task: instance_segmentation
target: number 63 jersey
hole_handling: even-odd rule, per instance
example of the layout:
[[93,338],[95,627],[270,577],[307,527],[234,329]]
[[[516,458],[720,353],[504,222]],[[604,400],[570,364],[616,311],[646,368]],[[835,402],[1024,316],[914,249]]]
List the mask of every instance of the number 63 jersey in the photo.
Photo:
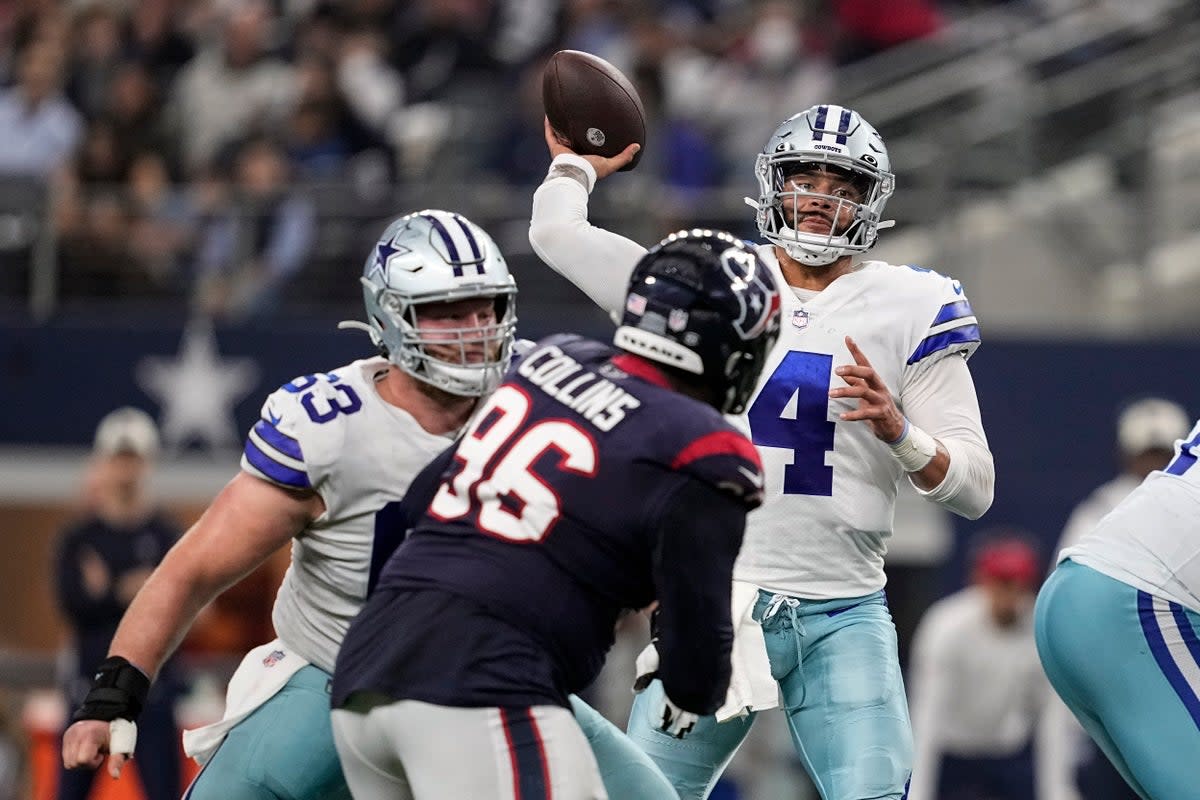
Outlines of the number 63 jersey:
[[[958,282],[929,270],[869,261],[839,277],[821,292],[797,289],[782,292],[782,332],[761,377],[757,393],[741,422],[762,455],[766,483],[764,505],[750,515],[735,577],[773,591],[814,599],[854,597],[876,591],[884,586],[883,559],[892,527],[895,496],[904,472],[885,444],[877,439],[866,421],[840,421],[840,414],[858,408],[858,398],[829,398],[829,389],[846,385],[833,369],[855,363],[844,341],[851,336],[886,384],[901,412],[919,400],[927,409],[941,401],[921,380],[940,359],[969,357],[981,341],[974,314]],[[987,449],[968,372],[965,377],[971,408],[965,413],[950,411],[936,417]],[[767,245],[758,252],[785,285],[772,249]],[[926,414],[917,424],[936,438],[948,430],[928,423]]]
[[375,514],[389,502],[400,501],[413,478],[431,460],[453,442],[451,438],[427,432],[409,413],[384,401],[374,384],[389,367],[382,357],[357,361],[328,373],[319,373],[294,379],[270,395],[263,407],[261,417],[248,434],[242,460],[243,471],[287,489],[319,493],[326,511],[292,540],[291,563],[276,597],[272,618],[278,636],[309,662],[330,673],[346,631],[365,599],[374,544]]

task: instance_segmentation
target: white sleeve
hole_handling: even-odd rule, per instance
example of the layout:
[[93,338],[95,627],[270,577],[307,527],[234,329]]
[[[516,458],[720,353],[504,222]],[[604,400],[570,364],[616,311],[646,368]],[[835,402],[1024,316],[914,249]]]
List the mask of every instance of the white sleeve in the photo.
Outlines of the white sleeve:
[[554,270],[569,280],[616,321],[622,315],[628,281],[635,265],[646,252],[645,248],[629,239],[590,224],[587,214],[588,195],[595,182],[595,170],[580,156],[560,155],[552,162],[549,176],[534,194],[529,240],[535,253]]
[[983,430],[976,392],[966,359],[957,353],[931,361],[925,368],[913,372],[902,388],[901,403],[906,417],[915,425],[937,439],[949,454],[950,461],[946,476],[939,485],[928,491],[914,486],[922,496],[965,518],[978,519],[992,505],[995,475],[993,459]]
[[943,615],[939,614],[939,606],[934,605],[919,623],[914,635],[909,685],[910,714],[914,740],[914,759],[911,782],[908,796],[909,800],[935,800],[941,761],[941,743],[937,734],[942,728],[942,708],[945,702],[939,695],[941,689],[946,686],[945,638],[941,633]]

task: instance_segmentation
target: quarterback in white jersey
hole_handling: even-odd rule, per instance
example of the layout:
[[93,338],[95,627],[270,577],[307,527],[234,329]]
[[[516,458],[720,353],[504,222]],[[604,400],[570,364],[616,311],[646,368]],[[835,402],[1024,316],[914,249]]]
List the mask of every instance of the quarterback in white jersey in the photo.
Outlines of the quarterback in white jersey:
[[1058,567],[1040,591],[1035,612],[1035,633],[1041,662],[1054,688],[1132,788],[1145,800],[1164,800],[1196,796],[1196,765],[1200,757],[1200,466],[1200,425],[1199,421],[1176,445],[1173,461],[1150,475],[1076,544],[1062,551]]
[[223,720],[185,735],[185,748],[206,766],[188,791],[187,798],[289,800],[349,797],[330,729],[328,683],[344,633],[366,597],[372,558],[384,562],[392,549],[374,537],[375,513],[403,497],[415,474],[452,442],[483,396],[497,385],[509,362],[515,329],[515,283],[497,247],[483,230],[456,214],[431,209],[394,220],[368,256],[362,279],[368,323],[348,323],[366,329],[383,355],[296,379],[270,395],[246,441],[241,469],[163,561],[126,612],[88,697],[64,737],[63,756],[66,767],[97,767],[111,749],[110,772],[118,775],[129,751],[119,739],[136,718],[150,681],[203,606],[290,540],[293,560],[277,596],[273,617],[278,638],[250,652],[230,682]]
[[[854,110],[821,104],[782,123],[758,158],[757,225],[767,242],[757,251],[783,285],[783,329],[747,413],[738,420],[760,450],[766,473],[765,505],[750,515],[735,575],[734,618],[744,620],[738,636],[766,643],[734,649],[734,686],[725,708],[699,723],[685,744],[660,736],[652,725],[662,701],[656,682],[637,697],[629,732],[658,762],[683,798],[705,798],[750,727],[754,711],[775,706],[782,699],[797,750],[824,800],[902,797],[911,770],[912,745],[893,629],[883,596],[883,565],[897,485],[906,476],[926,498],[968,518],[978,518],[991,504],[994,474],[967,360],[980,342],[977,322],[959,282],[925,269],[854,259],[874,244],[894,182],[883,140]],[[535,194],[529,240],[538,254],[609,312],[619,312],[619,288],[645,248],[587,221],[587,198],[595,182],[628,163],[632,149],[612,159],[577,156],[561,143],[546,123],[546,138],[554,159],[547,179]]]

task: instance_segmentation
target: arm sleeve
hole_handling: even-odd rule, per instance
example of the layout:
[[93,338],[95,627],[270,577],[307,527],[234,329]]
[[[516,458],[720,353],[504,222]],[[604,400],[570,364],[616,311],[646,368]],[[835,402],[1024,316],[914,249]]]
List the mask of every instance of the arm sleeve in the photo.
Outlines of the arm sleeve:
[[660,604],[658,650],[660,658],[659,676],[668,697],[681,708],[699,714],[712,714],[724,701],[731,674],[730,657],[733,639],[730,599],[733,566],[741,545],[746,515],[745,503],[695,478],[687,478],[669,501],[659,521],[657,542],[653,556],[654,579]]
[[945,479],[931,490],[916,489],[920,495],[967,519],[978,519],[990,506],[993,499],[995,473],[993,460],[983,428],[974,384],[965,358],[956,353],[935,360],[916,372],[905,383],[901,399],[905,414],[911,422],[937,439],[949,454],[950,462]]
[[[550,175],[534,194],[529,240],[535,253],[548,265],[580,289],[603,310],[618,319],[622,311],[629,279],[634,267],[647,250],[641,245],[617,234],[591,225],[588,219],[588,196],[595,172],[587,173],[592,168],[582,158],[563,155],[552,162]],[[583,174],[579,179],[559,174],[572,171]]]

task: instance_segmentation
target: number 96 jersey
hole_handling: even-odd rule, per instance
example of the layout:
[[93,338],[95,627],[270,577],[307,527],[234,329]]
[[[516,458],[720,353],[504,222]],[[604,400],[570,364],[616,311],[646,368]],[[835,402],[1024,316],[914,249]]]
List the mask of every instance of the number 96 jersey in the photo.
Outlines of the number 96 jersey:
[[382,400],[374,384],[389,368],[384,358],[359,360],[336,370],[296,378],[271,394],[262,408],[261,418],[248,433],[241,468],[250,474],[287,489],[318,492],[325,504],[325,512],[292,540],[291,563],[276,598],[271,620],[280,638],[311,663],[331,673],[345,632],[365,599],[373,549],[375,514],[390,501],[400,501],[414,476],[453,439],[427,432],[405,411]]
[[[908,385],[934,362],[947,357],[969,357],[980,342],[975,316],[958,282],[929,270],[869,261],[835,280],[821,292],[794,289],[782,292],[782,333],[761,376],[758,391],[741,422],[762,456],[766,481],[764,505],[750,515],[735,577],[777,592],[815,599],[850,597],[874,593],[884,585],[883,558],[892,527],[894,502],[902,468],[865,421],[840,421],[840,414],[857,408],[858,398],[830,399],[829,389],[846,384],[832,370],[855,363],[844,341],[851,336],[886,384],[902,414]],[[775,272],[780,285],[786,285],[771,247],[763,246],[758,253]]]

